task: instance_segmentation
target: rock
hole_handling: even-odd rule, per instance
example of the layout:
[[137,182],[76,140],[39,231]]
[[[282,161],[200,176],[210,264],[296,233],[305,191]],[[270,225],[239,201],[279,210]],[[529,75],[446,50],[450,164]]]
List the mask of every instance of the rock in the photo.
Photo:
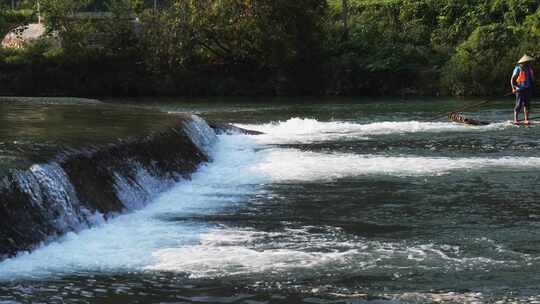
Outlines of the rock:
[[8,33],[3,39],[0,45],[5,48],[14,48],[19,49],[25,47],[26,45],[35,41],[42,37],[45,33],[45,26],[40,23],[34,23],[26,25],[17,27]]
[[260,135],[265,134],[262,132],[240,128],[230,124],[213,122],[208,122],[209,126],[213,129],[214,129],[217,134],[237,134],[256,135]]

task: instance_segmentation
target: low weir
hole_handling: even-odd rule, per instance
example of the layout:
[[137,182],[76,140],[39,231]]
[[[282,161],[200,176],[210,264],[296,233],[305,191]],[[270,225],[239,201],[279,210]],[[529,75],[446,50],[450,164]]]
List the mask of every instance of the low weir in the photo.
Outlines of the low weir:
[[[48,157],[37,162],[32,161],[35,157],[26,157],[22,165],[3,164],[0,189],[0,259],[4,259],[23,251],[28,251],[60,237],[68,232],[77,231],[91,227],[119,214],[142,208],[150,201],[152,197],[182,179],[189,179],[191,174],[196,171],[201,164],[208,161],[208,149],[217,138],[215,132],[203,119],[193,115],[168,115],[169,123],[154,130],[134,136],[99,142],[91,145],[65,146],[58,144],[52,149],[47,150]],[[8,155],[3,149],[4,158]]]

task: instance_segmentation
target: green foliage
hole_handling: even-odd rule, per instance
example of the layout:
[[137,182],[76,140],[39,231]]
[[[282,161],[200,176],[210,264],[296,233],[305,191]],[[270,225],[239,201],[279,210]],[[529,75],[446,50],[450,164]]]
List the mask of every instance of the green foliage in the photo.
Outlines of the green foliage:
[[[540,57],[540,2],[536,0],[222,0],[178,0],[158,1],[156,10],[152,0],[41,0],[41,11],[45,17],[50,36],[57,37],[61,44],[41,43],[21,52],[0,51],[0,66],[14,75],[11,79],[30,71],[34,77],[47,74],[35,70],[52,71],[66,79],[50,85],[59,92],[73,92],[77,94],[182,94],[186,95],[321,94],[378,95],[424,94],[481,95],[502,93],[508,89],[508,78],[516,60],[524,53]],[[0,31],[28,21],[28,17],[15,17],[6,10],[0,10]],[[43,86],[37,84],[32,90],[38,92]]]
[[143,43],[148,66],[155,74],[168,75],[183,69],[203,70],[207,73],[210,64],[218,71],[240,73],[236,75],[224,75],[228,84],[232,83],[231,79],[235,77],[239,78],[239,83],[245,83],[244,77],[254,78],[251,73],[244,73],[249,70],[265,72],[264,78],[268,81],[273,78],[275,82],[285,84],[284,86],[277,85],[275,89],[283,92],[312,93],[321,89],[322,77],[319,69],[322,64],[323,47],[322,43],[325,39],[324,19],[326,12],[326,2],[322,0],[308,0],[299,2],[266,0],[262,1],[234,0],[213,1],[209,0],[173,1],[169,9],[161,11],[156,15],[149,12],[141,18],[144,25]]
[[508,87],[505,83],[508,83],[509,75],[516,61],[515,54],[519,54],[517,47],[519,44],[520,33],[511,28],[498,24],[493,24],[479,27],[473,32],[467,40],[458,47],[455,54],[446,66],[443,75],[445,75],[443,79],[445,86],[449,89],[451,93],[461,95],[488,95],[493,93],[493,91],[503,94]]
[[16,10],[15,11],[8,9],[2,9],[0,6],[0,37],[2,37],[10,30],[17,26],[25,24],[31,22],[35,17],[34,11],[30,9]]
[[[348,0],[350,24],[350,33],[345,41],[337,39],[337,57],[333,58],[329,70],[334,73],[333,79],[337,84],[331,90],[337,93],[356,94],[374,93],[379,94],[396,94],[409,92],[425,94],[482,95],[507,91],[509,76],[516,60],[524,53],[540,56],[540,2],[533,0]],[[332,27],[343,30],[342,18],[344,0],[330,0],[333,23]]]

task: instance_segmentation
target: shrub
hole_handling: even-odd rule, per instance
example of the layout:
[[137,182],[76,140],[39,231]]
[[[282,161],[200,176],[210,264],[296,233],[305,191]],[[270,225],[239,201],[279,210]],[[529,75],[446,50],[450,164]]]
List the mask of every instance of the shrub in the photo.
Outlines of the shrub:
[[499,24],[491,24],[493,25],[482,26],[476,29],[465,42],[458,47],[456,52],[445,66],[443,70],[443,86],[450,93],[454,95],[489,95],[495,93],[501,94],[507,90],[510,74],[519,53],[519,37],[523,34],[520,30]]

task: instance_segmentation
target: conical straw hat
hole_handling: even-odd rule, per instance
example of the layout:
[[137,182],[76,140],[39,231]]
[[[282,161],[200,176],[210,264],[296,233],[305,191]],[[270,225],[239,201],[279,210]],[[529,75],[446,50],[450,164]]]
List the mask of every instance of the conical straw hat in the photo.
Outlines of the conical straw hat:
[[521,64],[533,61],[536,60],[532,57],[527,55],[524,55],[518,62],[518,64]]

